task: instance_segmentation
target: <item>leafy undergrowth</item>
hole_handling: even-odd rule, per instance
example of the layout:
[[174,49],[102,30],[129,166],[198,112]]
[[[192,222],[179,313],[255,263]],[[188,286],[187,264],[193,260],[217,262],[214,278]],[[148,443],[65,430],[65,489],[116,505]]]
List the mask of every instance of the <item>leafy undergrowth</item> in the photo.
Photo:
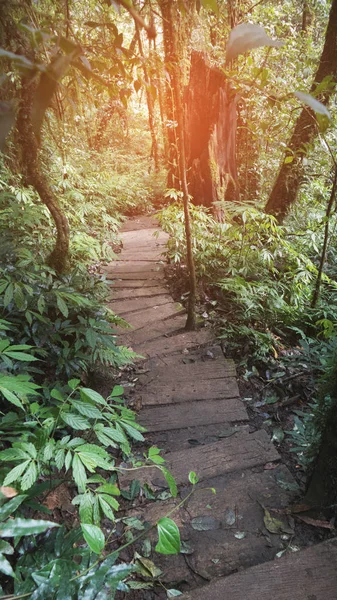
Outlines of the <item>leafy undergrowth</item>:
[[[265,427],[303,489],[319,446],[325,416],[330,406],[329,381],[335,381],[337,294],[336,278],[337,270],[337,257],[331,248],[328,266],[328,275],[323,275],[319,301],[312,309],[312,300],[317,277],[317,247],[321,246],[323,232],[309,227],[304,218],[305,229],[279,226],[273,216],[265,214],[255,206],[228,203],[221,205],[223,217],[222,222],[216,221],[206,208],[191,206],[194,254],[198,281],[198,309],[200,325],[215,325],[226,356],[234,358],[238,364],[242,397],[257,428]],[[182,207],[176,193],[169,191],[168,196],[175,195],[176,201],[159,214],[161,225],[170,235],[167,252],[170,264],[167,271],[170,284],[177,300],[187,300],[188,283],[184,261],[186,250]]]

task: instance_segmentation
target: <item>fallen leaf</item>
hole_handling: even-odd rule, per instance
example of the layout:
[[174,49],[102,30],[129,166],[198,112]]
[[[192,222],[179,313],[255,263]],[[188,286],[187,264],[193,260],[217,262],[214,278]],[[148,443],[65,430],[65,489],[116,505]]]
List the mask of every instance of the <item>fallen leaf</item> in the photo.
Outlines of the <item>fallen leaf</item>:
[[135,555],[136,558],[135,563],[137,566],[139,571],[143,576],[148,577],[156,578],[160,576],[162,572],[152,561],[147,558],[143,557],[137,553]]
[[5,486],[1,486],[0,489],[0,494],[7,498],[11,498],[15,497],[18,493],[17,490],[11,487]]
[[235,533],[234,532],[234,536],[235,538],[240,540],[245,538],[247,534],[245,533],[247,532],[239,531]]
[[297,519],[298,519],[309,525],[314,526],[312,527],[323,528],[333,530],[335,529],[334,525],[329,521],[323,520],[317,520],[309,517],[297,515],[295,515]]
[[239,431],[237,428],[231,427],[233,428],[230,428],[220,431],[217,435],[218,438],[225,438],[230,437]]
[[271,516],[270,512],[264,506],[264,523],[266,528],[269,532],[273,534],[292,533],[292,531],[289,526],[282,521]]
[[305,504],[297,504],[293,505],[290,505],[287,509],[287,513],[288,511],[291,513],[297,513],[306,512],[312,508],[312,507],[309,506]]

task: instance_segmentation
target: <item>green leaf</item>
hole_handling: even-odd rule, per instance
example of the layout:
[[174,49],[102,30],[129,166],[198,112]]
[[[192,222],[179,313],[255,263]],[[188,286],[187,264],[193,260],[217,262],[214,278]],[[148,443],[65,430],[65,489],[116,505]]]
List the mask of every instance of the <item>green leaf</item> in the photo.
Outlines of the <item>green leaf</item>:
[[75,390],[81,382],[81,380],[79,379],[72,379],[68,381],[68,386],[69,386],[71,390]]
[[32,355],[22,352],[18,352],[6,351],[5,354],[11,358],[17,360],[21,361],[26,362],[38,361],[39,359]]
[[65,318],[67,318],[69,313],[67,305],[63,299],[63,298],[58,295],[57,296],[57,305],[60,311]]
[[104,484],[100,486],[94,490],[98,493],[102,493],[118,496],[120,495],[120,491],[117,485],[111,484]]
[[1,386],[0,385],[0,390],[4,397],[10,402],[19,408],[23,410],[25,410],[23,405],[22,403],[16,395],[12,392]]
[[4,486],[7,486],[14,482],[18,480],[22,474],[31,462],[31,459],[29,459],[13,468],[7,475],[3,483]]
[[106,406],[107,404],[106,400],[97,392],[89,388],[81,388],[80,391],[80,395],[82,399],[82,400],[87,401],[92,401],[92,402]]
[[325,116],[330,120],[331,120],[331,115],[326,106],[317,100],[312,96],[309,94],[297,91],[293,93],[300,101],[308,106],[315,112],[319,114],[321,114]]
[[172,554],[176,554],[180,552],[180,533],[178,528],[175,522],[171,519],[166,517],[159,520],[157,526],[158,534],[159,538],[155,550],[159,553],[167,555]]
[[199,479],[195,472],[193,472],[193,471],[189,473],[189,480],[192,485],[194,485],[198,483]]
[[137,441],[144,441],[144,436],[136,429],[127,423],[124,422],[126,421],[121,420],[120,423],[121,426],[126,430],[130,437],[136,440]]
[[84,467],[80,459],[77,454],[75,454],[73,459],[72,468],[73,476],[76,484],[81,492],[85,488],[87,480],[86,472]]
[[75,430],[86,430],[91,428],[90,423],[85,419],[81,416],[73,413],[69,413],[62,411],[60,414],[62,420],[68,425]]
[[24,474],[21,481],[21,487],[23,491],[24,491],[30,488],[34,484],[38,477],[38,470],[35,461],[32,461],[28,468]]
[[169,598],[173,598],[178,597],[182,595],[182,592],[178,590],[171,588],[173,589],[167,589],[167,597]]
[[80,520],[82,524],[92,524],[93,520],[93,506],[91,494],[87,493],[80,496],[80,503],[79,514]]
[[0,572],[7,576],[13,577],[14,578],[16,577],[11,565],[9,561],[4,557],[2,553],[0,553]]
[[[13,514],[16,510],[28,496],[29,495],[18,495],[5,504],[0,508],[0,522],[1,522],[5,520]],[[1,541],[0,543],[0,552],[4,552],[3,548],[1,546]]]
[[104,548],[105,543],[105,539],[104,535],[102,531],[98,526],[90,524],[81,524],[82,532],[83,532],[83,536],[89,547],[93,552],[97,554],[101,554],[101,553]]
[[178,493],[178,489],[175,480],[173,476],[170,472],[166,467],[161,467],[161,469],[166,480],[169,486],[170,491],[173,497],[176,497]]
[[24,536],[42,533],[48,529],[54,527],[59,527],[59,524],[53,522],[41,520],[26,519],[18,518],[19,519],[9,520],[7,522],[0,525],[0,537],[9,537]]
[[11,302],[13,298],[14,291],[14,287],[12,283],[10,283],[7,287],[4,295],[4,299],[3,301],[5,309]]
[[112,521],[115,521],[115,516],[113,511],[111,507],[107,501],[100,495],[99,494],[98,498],[101,509],[106,517]]
[[116,387],[115,385],[109,397],[111,398],[118,397],[122,396],[124,393],[124,389],[122,386],[118,385]]
[[243,54],[249,50],[263,46],[274,47],[279,47],[283,45],[283,42],[276,40],[272,40],[266,33],[262,26],[250,23],[242,23],[233,28],[230,33],[226,51],[226,62],[228,62],[235,59],[238,55]]
[[94,407],[92,403],[79,400],[71,400],[71,403],[76,410],[81,414],[89,418],[96,419],[102,418],[102,414],[100,410],[95,406]]

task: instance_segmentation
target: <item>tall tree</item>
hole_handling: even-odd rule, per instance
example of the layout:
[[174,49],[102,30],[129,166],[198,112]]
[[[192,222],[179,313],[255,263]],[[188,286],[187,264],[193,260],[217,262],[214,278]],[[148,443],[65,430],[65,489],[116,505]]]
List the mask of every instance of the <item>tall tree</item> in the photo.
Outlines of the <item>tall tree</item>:
[[[287,144],[287,150],[277,177],[271,192],[265,209],[267,213],[275,215],[280,223],[284,219],[297,197],[303,174],[303,159],[307,154],[309,145],[313,142],[318,132],[317,122],[313,111],[309,108],[303,108],[297,120],[291,137]],[[335,84],[337,77],[337,0],[332,0],[324,46],[317,71],[309,93],[315,95],[317,88],[326,78],[330,77],[333,81],[324,86],[318,98],[322,104],[327,105],[335,89]]]

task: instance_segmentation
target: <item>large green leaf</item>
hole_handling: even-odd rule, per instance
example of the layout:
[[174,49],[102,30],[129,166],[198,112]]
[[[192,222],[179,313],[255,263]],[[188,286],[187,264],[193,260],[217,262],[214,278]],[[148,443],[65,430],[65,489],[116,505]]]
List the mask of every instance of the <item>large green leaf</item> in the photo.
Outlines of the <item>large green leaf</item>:
[[75,430],[86,430],[90,428],[90,423],[85,419],[81,416],[77,414],[64,412],[61,412],[60,416],[65,423]]
[[80,490],[84,490],[87,481],[87,477],[86,473],[85,468],[78,455],[76,454],[75,453],[72,464],[72,469],[73,475],[75,482]]
[[97,392],[89,388],[81,388],[80,390],[80,394],[81,398],[85,401],[91,401],[95,403],[100,404],[105,406],[107,403],[105,399]]
[[83,536],[89,547],[93,552],[97,554],[101,554],[105,544],[105,539],[103,531],[97,526],[90,524],[82,524],[81,525]]
[[165,555],[172,554],[176,554],[180,552],[180,533],[178,528],[175,522],[171,519],[166,517],[159,520],[157,526],[158,534],[159,538],[155,550],[160,553]]
[[6,523],[1,523],[0,528],[0,537],[7,537],[24,536],[41,533],[52,527],[59,527],[59,524],[50,521],[27,519],[18,518],[16,519],[7,521]]
[[4,482],[4,486],[7,486],[14,482],[18,480],[23,473],[30,464],[32,459],[28,459],[23,462],[15,467],[9,472],[5,478]]
[[[16,510],[28,496],[29,495],[18,495],[5,504],[0,508],[0,522],[4,521],[13,514]],[[0,546],[0,551],[3,551],[2,550]]]
[[89,418],[98,419],[102,417],[101,411],[95,406],[94,407],[92,403],[79,400],[72,400],[71,402],[75,409],[81,414]]

